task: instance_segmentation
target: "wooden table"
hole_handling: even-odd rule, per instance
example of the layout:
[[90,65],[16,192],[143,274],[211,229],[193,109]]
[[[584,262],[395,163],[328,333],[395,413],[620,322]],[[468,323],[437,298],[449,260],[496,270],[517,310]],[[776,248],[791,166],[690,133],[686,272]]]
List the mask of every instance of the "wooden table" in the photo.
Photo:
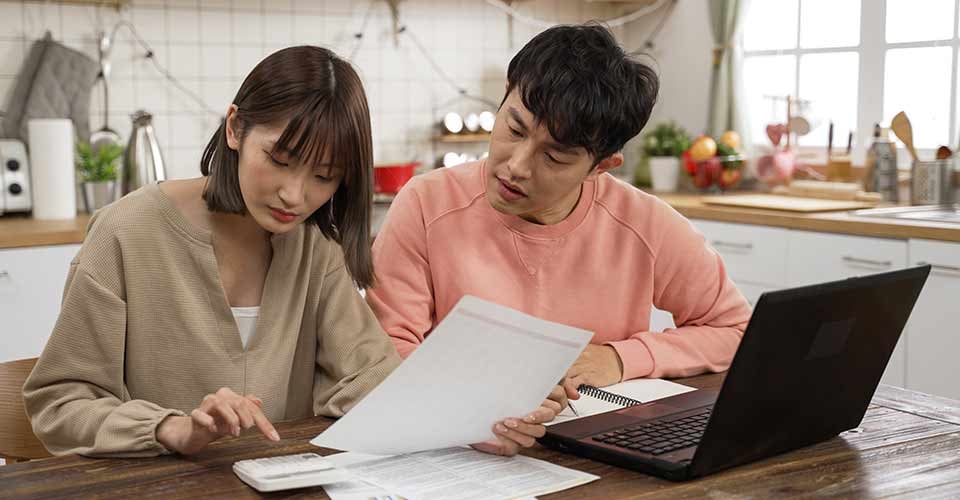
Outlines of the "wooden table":
[[[598,475],[603,479],[547,497],[553,499],[612,498],[757,498],[816,496],[875,498],[895,496],[929,498],[960,498],[960,402],[881,385],[859,429],[826,442],[686,483],[675,483],[539,447],[526,451],[527,455]],[[60,498],[69,497],[149,498],[198,498],[203,497],[248,498],[260,496],[234,476],[231,464],[241,459],[315,451],[308,441],[332,422],[321,417],[276,425],[283,440],[274,444],[252,433],[214,443],[206,451],[191,457],[169,456],[150,459],[90,459],[72,455],[0,467],[0,497]],[[708,375],[678,381],[699,388],[718,387],[723,375]],[[320,487],[275,493],[276,497],[326,497]]]

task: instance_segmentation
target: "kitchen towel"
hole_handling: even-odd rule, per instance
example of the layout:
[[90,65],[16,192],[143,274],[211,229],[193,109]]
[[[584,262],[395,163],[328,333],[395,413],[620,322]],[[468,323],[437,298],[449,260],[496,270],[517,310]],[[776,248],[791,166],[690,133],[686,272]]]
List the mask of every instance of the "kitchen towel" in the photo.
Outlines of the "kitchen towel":
[[32,119],[28,121],[33,197],[33,216],[37,219],[70,219],[75,217],[77,208],[74,160],[74,131],[73,122],[68,119]]

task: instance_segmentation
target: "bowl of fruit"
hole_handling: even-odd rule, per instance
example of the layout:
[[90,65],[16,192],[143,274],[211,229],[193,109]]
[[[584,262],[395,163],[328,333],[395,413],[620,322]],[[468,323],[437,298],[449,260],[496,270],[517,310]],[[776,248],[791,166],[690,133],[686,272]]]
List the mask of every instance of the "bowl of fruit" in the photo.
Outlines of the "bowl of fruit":
[[734,131],[725,131],[718,140],[706,135],[699,136],[692,142],[691,146],[682,156],[685,171],[690,176],[695,187],[703,191],[711,191],[718,188],[723,191],[731,189],[741,181],[745,164],[745,156],[740,152],[741,145],[740,136]]

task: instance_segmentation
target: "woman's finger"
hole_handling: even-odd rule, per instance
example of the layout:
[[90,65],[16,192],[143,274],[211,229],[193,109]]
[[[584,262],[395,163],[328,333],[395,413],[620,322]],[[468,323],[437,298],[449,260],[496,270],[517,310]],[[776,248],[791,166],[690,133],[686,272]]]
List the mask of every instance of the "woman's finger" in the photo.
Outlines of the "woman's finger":
[[546,408],[556,414],[561,412],[566,405],[566,400],[563,405],[554,400],[547,399],[540,405]]
[[[222,429],[225,433],[229,433],[235,436],[239,436],[240,432],[240,421],[239,417],[231,406],[226,401],[218,400],[209,413],[218,420],[218,428]],[[221,421],[224,426],[221,426]]]
[[253,413],[253,417],[258,428],[267,438],[273,441],[279,441],[279,435],[278,433],[272,424],[258,407],[257,407]]
[[191,413],[192,420],[212,433],[217,434],[218,432],[217,426],[214,418],[205,412],[199,409],[194,409]]
[[239,423],[242,429],[249,429],[255,425],[252,409],[255,408],[255,404],[243,398],[235,399],[229,403],[236,413],[239,418]]

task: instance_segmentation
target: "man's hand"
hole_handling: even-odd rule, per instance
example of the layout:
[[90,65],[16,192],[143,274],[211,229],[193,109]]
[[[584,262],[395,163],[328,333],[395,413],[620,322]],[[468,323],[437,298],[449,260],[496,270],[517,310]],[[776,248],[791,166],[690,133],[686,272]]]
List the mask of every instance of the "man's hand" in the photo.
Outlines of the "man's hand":
[[589,344],[567,372],[566,379],[574,388],[584,385],[588,385],[596,387],[603,387],[620,382],[623,376],[623,366],[619,356],[614,348],[608,345],[597,345]]
[[192,411],[190,417],[170,416],[164,419],[157,427],[156,434],[158,442],[168,449],[185,455],[198,452],[208,444],[224,436],[239,436],[241,431],[255,426],[272,441],[279,441],[279,435],[261,410],[262,401],[254,395],[239,396],[228,388],[222,388],[215,393],[204,397],[200,406]]
[[552,421],[561,410],[559,404],[551,399],[546,399],[539,408],[523,418],[509,418],[495,424],[493,430],[496,439],[471,445],[476,450],[492,454],[506,456],[512,456],[517,454],[521,448],[530,448],[536,443],[535,439],[544,436],[546,428],[542,423]]

